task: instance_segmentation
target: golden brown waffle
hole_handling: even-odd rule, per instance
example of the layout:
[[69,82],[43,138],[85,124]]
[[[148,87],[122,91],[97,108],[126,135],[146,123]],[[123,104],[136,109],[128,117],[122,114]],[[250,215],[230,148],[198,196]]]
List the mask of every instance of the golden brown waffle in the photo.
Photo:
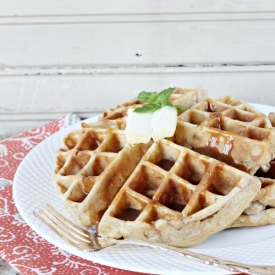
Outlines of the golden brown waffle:
[[181,88],[179,87],[175,89],[169,100],[175,105],[181,105],[189,108],[190,107],[195,105],[207,97],[207,90],[204,90],[206,89],[200,87],[192,88]]
[[210,113],[219,113],[226,117],[228,117],[234,120],[238,123],[240,121],[248,124],[254,126],[262,128],[272,128],[272,124],[269,118],[264,114],[248,103],[244,101],[240,100],[235,100],[232,95],[226,95],[217,99],[207,98],[201,101],[197,104],[190,108],[203,111]]
[[[98,122],[94,123],[82,123],[82,127],[85,128],[93,127],[94,128],[104,128],[121,129],[125,129],[127,120],[127,113],[130,108],[137,108],[142,106],[146,103],[140,101],[135,98],[132,100],[105,111],[100,115]],[[207,91],[203,88],[185,88],[187,89],[180,88],[176,88],[171,96],[169,100],[175,105],[181,105],[189,108],[190,107],[196,104],[207,97]]]
[[208,102],[213,104],[213,108],[219,108],[216,106],[220,104],[218,103],[222,103],[228,106],[226,107],[228,108],[230,106],[234,107],[233,108],[242,110],[247,111],[251,113],[258,113],[262,114],[263,113],[251,105],[247,102],[239,99],[236,100],[233,95],[229,95],[231,94],[227,95],[224,95],[218,98],[214,99],[207,99],[204,101],[208,101]]
[[275,133],[268,117],[258,111],[248,104],[237,101],[229,104],[224,98],[224,102],[210,99],[206,99],[183,113],[178,117],[178,123],[174,138],[175,143],[195,150],[196,151],[217,159],[253,175],[260,167],[265,171],[269,169],[269,162],[275,157]]
[[98,228],[100,234],[117,239],[124,238],[137,239],[183,247],[190,247],[203,241],[213,234],[229,226],[244,210],[260,189],[260,181],[255,177],[216,160],[175,144],[170,141],[162,139],[152,145],[127,181],[121,189],[100,221]]
[[275,224],[275,162],[274,160],[270,162],[270,169],[266,172],[258,171],[256,174],[261,182],[261,188],[253,200],[248,206],[242,214],[230,227],[256,226],[260,226],[270,224]]
[[86,226],[94,225],[98,222],[105,211],[120,188],[131,174],[151,144],[140,144],[133,146],[127,143],[125,138],[124,131],[118,130],[86,128],[69,133],[64,139],[64,147],[56,152],[55,159],[55,168],[53,176],[53,180],[66,207],[71,215],[82,224]]
[[272,125],[272,127],[275,127],[275,113],[273,112],[271,112],[271,114],[270,112],[268,116]]

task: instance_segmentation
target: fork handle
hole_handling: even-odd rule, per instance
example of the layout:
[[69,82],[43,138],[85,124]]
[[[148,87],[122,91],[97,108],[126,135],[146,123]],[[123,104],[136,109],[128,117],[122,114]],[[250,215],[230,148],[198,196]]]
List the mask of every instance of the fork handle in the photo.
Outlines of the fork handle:
[[205,255],[190,251],[178,251],[178,252],[173,250],[173,251],[191,259],[195,259],[200,261],[209,266],[213,266],[225,269],[232,272],[240,272],[248,274],[259,275],[270,275],[275,274],[275,267],[273,266],[258,266],[232,261],[226,260],[211,256]]
[[163,245],[144,242],[138,241],[137,242],[128,240],[124,240],[116,243],[117,244],[124,244],[139,245],[150,247],[157,249],[169,251],[178,255],[183,256],[186,258],[196,260],[205,264],[209,266],[213,266],[221,268],[231,272],[240,272],[248,274],[257,275],[275,275],[275,266],[263,266],[251,265],[243,263],[232,261],[226,260],[211,256],[202,254],[184,249]]

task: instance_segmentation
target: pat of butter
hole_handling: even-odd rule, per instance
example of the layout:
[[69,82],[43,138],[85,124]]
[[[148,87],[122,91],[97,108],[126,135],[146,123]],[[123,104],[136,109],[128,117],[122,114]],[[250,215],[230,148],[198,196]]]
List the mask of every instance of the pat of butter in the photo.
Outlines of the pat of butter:
[[153,112],[143,113],[138,113],[134,112],[134,109],[129,109],[127,113],[128,114],[127,123],[125,130],[126,138],[128,142],[132,144],[143,143],[147,143],[150,141],[152,134],[151,124],[151,120],[153,115]]
[[153,140],[156,141],[163,138],[168,137],[172,137],[174,134],[176,128],[177,122],[177,109],[174,107],[169,106],[165,106],[160,109],[155,111],[153,114],[151,121],[152,135]]
[[152,137],[154,141],[167,137],[173,136],[176,128],[177,122],[177,108],[169,106],[165,106],[160,109],[154,112],[142,113],[138,113],[134,112],[134,109],[129,109],[127,115],[128,113],[127,124],[125,130],[126,138],[129,143],[134,144],[141,143],[145,143],[149,142]]

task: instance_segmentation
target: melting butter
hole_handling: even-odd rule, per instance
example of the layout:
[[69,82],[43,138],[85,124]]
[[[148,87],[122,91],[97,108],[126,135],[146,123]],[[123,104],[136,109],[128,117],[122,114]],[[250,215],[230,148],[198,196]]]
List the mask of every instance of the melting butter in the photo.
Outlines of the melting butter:
[[152,134],[151,124],[151,120],[153,115],[153,112],[143,113],[138,113],[134,112],[134,109],[129,109],[127,113],[128,115],[125,131],[127,141],[132,144],[143,143],[147,143],[150,141]]
[[125,129],[126,137],[127,141],[132,144],[145,143],[149,142],[152,137],[154,141],[164,138],[173,136],[176,128],[177,122],[177,108],[169,106],[165,106],[160,109],[154,112],[142,113],[138,113],[134,112],[134,109],[129,109],[128,112],[127,124]]
[[169,106],[165,106],[160,109],[154,112],[154,113],[151,120],[151,126],[153,134],[152,135],[153,140],[156,141],[163,138],[168,137],[172,137],[174,134],[176,128],[177,122],[177,109],[174,107]]

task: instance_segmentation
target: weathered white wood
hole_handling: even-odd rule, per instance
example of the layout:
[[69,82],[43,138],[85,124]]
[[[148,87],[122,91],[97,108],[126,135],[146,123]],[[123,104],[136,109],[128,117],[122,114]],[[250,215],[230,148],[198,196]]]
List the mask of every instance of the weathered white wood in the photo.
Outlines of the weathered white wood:
[[190,21],[170,22],[166,21],[160,22],[137,22],[129,23],[121,22],[91,23],[29,24],[16,25],[8,24],[3,24],[0,29],[0,61],[3,69],[26,67],[42,67],[47,68],[58,67],[62,68],[71,67],[75,68],[88,66],[93,67],[172,66],[218,65],[225,64],[275,64],[275,14],[272,20],[224,21]]
[[106,0],[102,1],[88,0],[61,0],[57,1],[53,0],[42,1],[24,0],[25,1],[17,0],[0,0],[0,7],[1,5],[0,15],[7,16],[49,15],[79,14],[83,15],[92,14],[115,14],[128,13],[132,14],[147,13],[196,13],[201,12],[205,13],[214,12],[256,12],[275,11],[275,1],[267,0],[258,1],[260,0],[239,1],[231,0],[210,0],[206,1],[200,0],[185,1],[171,0],[168,1],[164,0],[126,0]]
[[105,109],[119,104],[136,96],[139,91],[146,90],[151,91],[156,90],[158,91],[169,86],[179,86],[186,87],[203,86],[208,90],[210,96],[217,97],[227,93],[231,93],[236,97],[241,98],[247,101],[275,105],[275,98],[273,93],[275,85],[275,66],[231,66],[233,67],[223,66],[224,67],[168,68],[104,69],[97,69],[96,73],[83,70],[83,73],[54,76],[41,75],[25,77],[0,77],[0,113],[62,113],[72,111],[82,113],[100,112]]
[[205,87],[212,98],[231,93],[236,98],[252,102],[271,105],[275,105],[274,89],[275,91],[275,66],[259,66],[227,67],[186,68],[164,68],[108,69],[98,69],[97,74],[83,74],[52,76],[0,77],[0,134],[12,130],[12,132],[26,130],[31,126],[39,125],[59,117],[68,112],[73,112],[84,118],[95,115],[106,109],[131,99],[143,90],[152,91],[158,91],[170,86],[192,87],[199,86]]
[[0,25],[21,25],[44,24],[67,24],[100,23],[119,23],[156,22],[201,22],[210,21],[214,22],[227,21],[234,21],[238,20],[242,21],[269,20],[274,20],[274,12],[269,11],[267,12],[234,12],[222,13],[224,12],[216,13],[212,12],[206,13],[202,12],[198,13],[159,13],[147,14],[149,13],[137,14],[124,13],[114,14],[104,14],[96,15],[92,14],[78,15],[61,15],[41,16],[37,15],[27,16],[0,16]]
[[20,132],[49,121],[69,112],[74,112],[84,117],[93,115],[132,98],[141,90],[160,90],[169,86],[178,86],[187,87],[202,86],[208,89],[211,96],[219,96],[226,93],[230,93],[247,101],[275,105],[274,89],[275,85],[275,2],[268,0],[258,1],[212,0],[204,1],[198,0],[172,1],[156,0],[103,1],[85,0],[36,1],[28,0],[0,0],[0,133]]

